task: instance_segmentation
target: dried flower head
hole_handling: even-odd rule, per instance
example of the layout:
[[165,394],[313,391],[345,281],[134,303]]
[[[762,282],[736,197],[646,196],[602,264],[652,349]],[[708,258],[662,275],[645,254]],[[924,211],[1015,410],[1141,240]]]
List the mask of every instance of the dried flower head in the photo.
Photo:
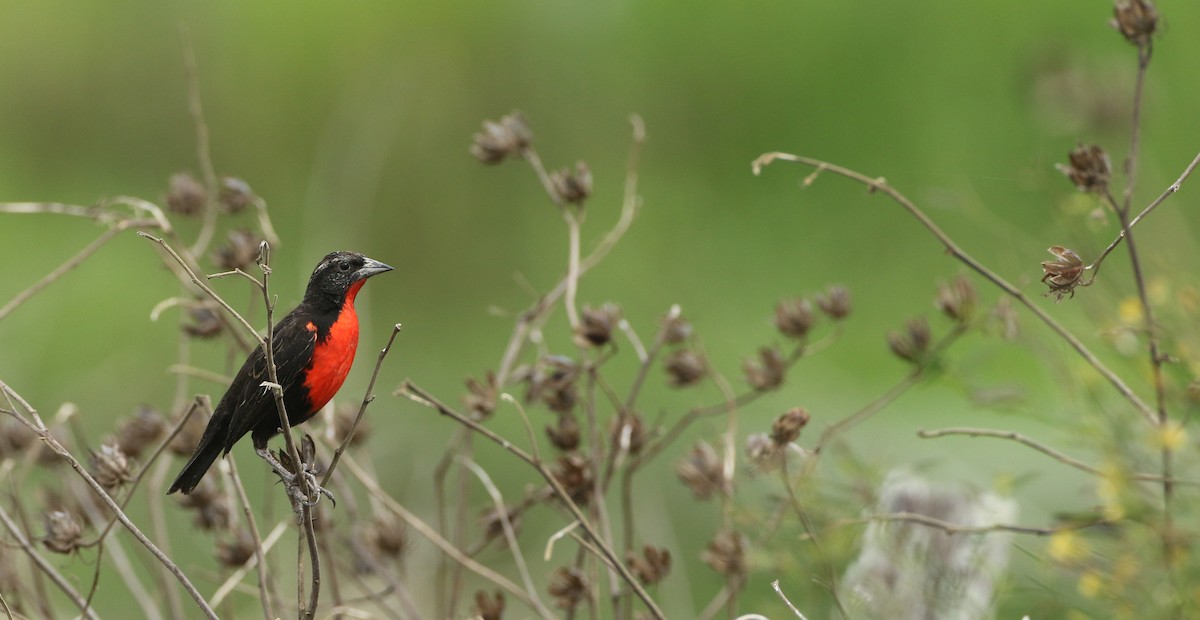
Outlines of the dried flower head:
[[233,214],[243,210],[254,202],[255,196],[251,188],[247,182],[237,177],[226,176],[221,178],[218,196],[218,201],[225,212]]
[[[200,440],[206,425],[206,421],[204,416],[195,411],[190,416],[184,425],[167,446],[170,452],[176,456],[183,457],[189,457]],[[172,422],[172,426],[178,423],[178,418]],[[183,414],[187,414],[186,409]]]
[[514,111],[497,122],[485,120],[483,124],[483,131],[474,135],[470,153],[484,164],[496,164],[511,156],[522,156],[524,151],[532,142],[533,136],[527,122],[520,112]]
[[255,554],[255,543],[251,535],[244,529],[239,528],[235,533],[217,543],[215,553],[218,562],[223,566],[229,568],[238,568],[244,566]]
[[696,499],[702,501],[707,500],[715,494],[725,494],[728,490],[722,463],[715,449],[709,443],[701,441],[694,446],[688,456],[677,464],[676,469],[677,476],[693,493]]
[[[368,417],[364,415],[360,420],[358,416],[360,405],[345,403],[335,407],[331,427],[332,437],[335,444],[340,445],[344,442],[353,429],[353,435],[350,439],[349,445],[353,446],[365,443],[372,433]],[[354,426],[355,420],[358,420],[358,426]]]
[[578,399],[578,390],[576,383],[579,373],[578,365],[571,358],[558,355],[542,357],[529,376],[529,388],[526,400],[540,400],[550,409],[558,413],[569,413],[574,407]]
[[579,446],[581,439],[580,427],[574,415],[570,413],[563,413],[558,415],[557,425],[553,426],[548,425],[545,429],[552,445],[560,451],[569,452],[574,450]]
[[204,477],[189,494],[179,494],[178,501],[181,506],[194,512],[194,523],[198,529],[209,531],[220,531],[229,527],[232,508],[230,498],[221,491],[217,483],[210,477]]
[[623,452],[636,455],[646,443],[646,430],[641,416],[636,413],[622,413],[613,420],[611,431],[611,440],[613,447]]
[[195,215],[203,211],[207,197],[207,193],[204,186],[189,173],[176,173],[169,178],[169,188],[166,197],[167,206],[173,212],[188,216]]
[[221,331],[223,326],[217,311],[205,305],[192,307],[189,311],[191,322],[182,326],[183,331],[194,338],[207,339],[217,336]]
[[774,324],[781,333],[789,338],[802,339],[807,335],[814,323],[816,318],[811,302],[803,298],[797,298],[788,300],[782,300],[777,303],[775,310]]
[[770,472],[778,470],[784,463],[786,456],[786,448],[778,444],[766,433],[755,433],[748,436],[746,445],[747,457],[751,464],[760,472]]
[[794,407],[777,418],[772,426],[770,437],[775,444],[781,447],[796,440],[799,436],[801,431],[808,423],[810,419],[809,413],[802,407]]
[[757,363],[751,360],[744,360],[743,369],[747,382],[756,390],[765,391],[776,389],[782,385],[786,370],[786,361],[783,355],[777,347],[763,347],[759,350]]
[[555,478],[575,503],[582,506],[588,503],[592,491],[594,478],[590,461],[585,457],[577,453],[569,453],[559,457],[553,472]]
[[973,286],[965,276],[959,275],[948,283],[939,283],[937,297],[935,301],[936,307],[951,319],[959,323],[967,323],[972,318],[977,301],[977,294]]
[[255,232],[245,229],[233,229],[228,234],[228,239],[225,245],[218,247],[213,258],[215,263],[224,269],[229,270],[240,269],[244,270],[250,266],[256,264],[263,238]]
[[109,492],[119,488],[133,479],[134,464],[115,442],[110,441],[101,445],[99,451],[92,451],[90,461],[92,474],[96,481]]
[[482,381],[472,377],[466,377],[465,382],[468,392],[462,399],[463,404],[471,414],[473,419],[480,421],[487,419],[495,411],[498,395],[495,374],[491,371],[487,371]]
[[659,583],[669,574],[671,567],[671,554],[666,548],[649,545],[645,545],[641,557],[631,551],[627,553],[627,562],[633,574],[645,585],[654,585]]
[[82,539],[82,526],[71,513],[60,510],[45,512],[44,519],[46,534],[42,542],[52,552],[63,554],[70,554],[80,546]]
[[482,590],[478,590],[474,596],[476,607],[476,612],[479,620],[502,620],[503,614],[505,607],[505,598],[502,592],[498,590],[490,594]]
[[680,344],[690,339],[693,332],[692,325],[678,313],[678,307],[676,307],[662,318],[662,338],[664,343],[671,344]]
[[573,609],[586,598],[589,588],[587,579],[583,572],[573,567],[560,567],[552,574],[548,588],[548,592],[554,600],[557,607],[569,610]]
[[911,363],[920,364],[924,362],[925,355],[933,338],[926,317],[919,317],[908,321],[903,332],[888,332],[887,339],[889,347],[896,356]]
[[407,533],[403,523],[397,518],[388,513],[377,513],[363,531],[363,537],[365,545],[377,558],[395,560],[403,554],[408,544]]
[[621,309],[613,303],[605,303],[599,308],[595,308],[585,305],[580,316],[580,322],[575,331],[576,342],[583,346],[591,346],[598,347],[608,344],[611,340],[613,331],[618,325],[622,317]]
[[550,184],[561,203],[581,205],[591,195],[593,188],[593,176],[587,164],[582,161],[578,161],[574,172],[566,168],[550,173]]
[[166,424],[161,414],[154,408],[147,406],[141,406],[133,417],[126,420],[119,426],[116,436],[117,447],[126,454],[134,458],[139,458],[143,450],[150,447],[160,439],[166,432]]
[[1067,294],[1073,297],[1075,288],[1080,284],[1085,267],[1081,258],[1074,250],[1060,246],[1053,246],[1047,250],[1057,259],[1052,261],[1045,261],[1041,263],[1044,275],[1041,281],[1049,285],[1049,290],[1045,295],[1055,295],[1058,302]]
[[738,577],[744,575],[746,570],[744,554],[744,548],[745,542],[743,536],[735,531],[726,529],[718,532],[703,553],[701,559],[720,574],[732,577]]
[[846,318],[852,312],[852,302],[849,290],[844,285],[830,285],[825,292],[816,295],[816,302],[821,311],[831,319],[838,321]]
[[1158,13],[1154,6],[1147,0],[1117,0],[1114,4],[1114,17],[1110,24],[1115,28],[1131,43],[1140,47],[1147,45],[1157,31],[1158,19]]
[[1069,164],[1057,164],[1056,168],[1070,179],[1080,191],[1091,192],[1104,191],[1111,179],[1111,162],[1108,156],[1100,146],[1079,144],[1076,148],[1069,152]]
[[697,351],[690,349],[679,349],[667,357],[665,361],[665,367],[670,385],[677,388],[688,387],[696,384],[706,376],[708,371],[707,364],[703,356]]

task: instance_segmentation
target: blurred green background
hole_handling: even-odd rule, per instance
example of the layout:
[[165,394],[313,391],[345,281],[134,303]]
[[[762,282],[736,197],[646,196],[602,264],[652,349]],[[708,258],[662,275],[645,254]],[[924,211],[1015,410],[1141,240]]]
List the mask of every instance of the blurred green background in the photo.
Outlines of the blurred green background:
[[[839,344],[800,365],[784,389],[743,412],[742,432],[762,431],[785,408],[802,403],[820,427],[873,399],[907,372],[887,351],[883,336],[911,316],[931,312],[936,283],[961,269],[897,206],[831,174],[802,189],[806,169],[778,163],[754,178],[749,163],[764,151],[803,153],[883,177],[920,203],[964,247],[1035,297],[1049,245],[1070,245],[1089,257],[1108,242],[1116,227],[1087,223],[1091,207],[1053,167],[1078,140],[1104,143],[1119,166],[1127,151],[1134,50],[1107,26],[1109,2],[543,2],[45,2],[0,4],[0,200],[91,204],[107,196],[134,195],[161,202],[169,174],[198,170],[182,60],[180,25],[193,41],[217,173],[242,177],[268,202],[283,244],[275,250],[275,289],[284,308],[296,303],[312,265],[332,249],[355,249],[398,267],[359,296],[363,351],[341,399],[354,401],[366,386],[372,356],[396,321],[405,329],[383,372],[372,412],[374,458],[388,464],[387,490],[428,516],[430,474],[451,424],[388,394],[406,376],[453,402],[464,378],[497,365],[513,316],[533,301],[521,279],[545,291],[565,269],[566,239],[561,220],[524,163],[483,167],[466,151],[481,122],[520,108],[530,121],[542,159],[553,169],[588,161],[597,179],[582,240],[594,244],[617,218],[630,135],[629,114],[642,115],[648,135],[640,170],[644,208],[628,236],[581,287],[580,302],[616,301],[644,339],[671,304],[681,304],[719,370],[739,383],[741,360],[779,339],[769,322],[775,300],[844,282],[854,293],[856,310]],[[1013,445],[964,440],[920,441],[914,429],[954,424],[1021,429],[1084,456],[1090,453],[1077,432],[1093,402],[1083,397],[1092,379],[1048,331],[1027,321],[1016,344],[972,338],[952,352],[942,379],[907,396],[850,437],[854,450],[882,469],[905,463],[987,486],[1000,477],[1020,479],[1021,522],[1040,523],[1055,511],[1094,503],[1085,480]],[[0,377],[47,413],[67,401],[79,404],[82,423],[99,437],[140,404],[169,405],[178,325],[174,315],[150,323],[150,308],[178,292],[149,244],[129,232],[0,323]],[[1197,149],[1193,126],[1200,50],[1188,29],[1200,16],[1197,4],[1164,2],[1166,33],[1157,43],[1147,89],[1139,202],[1146,202],[1176,177]],[[694,613],[720,584],[697,555],[720,518],[714,505],[698,510],[671,472],[672,454],[643,483],[650,525],[676,553],[680,576],[657,593],[680,619]],[[0,215],[0,303],[8,300],[100,233],[94,224],[61,217]],[[1137,362],[1125,365],[1100,336],[1116,315],[1112,298],[1130,295],[1123,252],[1107,265],[1111,279],[1069,304],[1039,298],[1149,393]],[[1187,189],[1144,226],[1147,271],[1168,275],[1195,255],[1196,218],[1186,216],[1195,193]],[[479,456],[515,496],[531,476],[500,453]],[[715,390],[667,394],[657,370],[652,393],[677,410],[716,399]],[[779,611],[765,580],[749,583],[744,611]],[[1016,395],[1002,410],[975,406],[984,393]],[[222,369],[222,345],[198,344],[197,356]],[[210,567],[203,540],[189,566]],[[696,435],[715,439],[723,424],[701,424]],[[223,280],[217,290],[242,296],[241,284]],[[535,561],[533,573],[545,576],[554,565]],[[497,428],[520,432],[510,418]]]

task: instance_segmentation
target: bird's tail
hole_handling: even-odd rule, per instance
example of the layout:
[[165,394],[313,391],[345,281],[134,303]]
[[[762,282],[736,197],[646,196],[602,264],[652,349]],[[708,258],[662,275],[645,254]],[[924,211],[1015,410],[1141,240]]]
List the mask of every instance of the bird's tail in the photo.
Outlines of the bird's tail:
[[207,428],[198,445],[189,460],[170,487],[166,494],[171,494],[177,491],[181,491],[185,494],[189,494],[197,485],[215,461],[223,453],[223,447],[217,439],[218,433],[210,433]]

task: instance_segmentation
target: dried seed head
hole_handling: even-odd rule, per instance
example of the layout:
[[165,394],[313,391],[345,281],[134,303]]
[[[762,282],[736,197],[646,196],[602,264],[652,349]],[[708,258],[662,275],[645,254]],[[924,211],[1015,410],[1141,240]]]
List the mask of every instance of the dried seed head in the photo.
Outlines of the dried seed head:
[[259,253],[259,248],[263,241],[260,235],[247,229],[235,229],[228,232],[228,242],[217,249],[213,258],[215,263],[224,269],[229,270],[240,269],[244,270],[250,266],[256,264]]
[[511,156],[522,156],[524,151],[532,142],[533,136],[527,122],[520,112],[514,111],[497,122],[485,120],[483,124],[483,131],[474,135],[470,153],[484,164],[496,164]]
[[594,479],[590,461],[579,453],[570,453],[559,457],[553,473],[556,479],[575,503],[581,506],[587,504],[591,494]]
[[1047,250],[1057,258],[1052,261],[1045,261],[1041,263],[1044,275],[1041,281],[1049,285],[1049,290],[1045,295],[1054,295],[1059,302],[1066,295],[1073,297],[1075,288],[1080,284],[1085,267],[1081,258],[1074,250],[1060,246],[1053,246]]
[[922,364],[932,338],[927,320],[923,316],[908,320],[904,332],[888,332],[887,339],[889,347],[894,354],[904,360],[916,364]]
[[216,558],[221,565],[228,568],[238,568],[244,566],[255,554],[255,544],[251,535],[245,529],[239,529],[228,538],[218,542],[216,548]]
[[662,320],[662,334],[663,342],[670,344],[680,344],[690,339],[693,332],[692,325],[685,319],[680,316],[677,311],[675,311],[664,316]]
[[37,437],[35,433],[20,422],[13,415],[0,414],[0,458],[6,458],[23,451],[33,444]]
[[358,416],[360,406],[351,404],[341,404],[336,407],[332,419],[332,436],[335,443],[341,446],[353,428],[354,435],[350,440],[349,446],[364,444],[371,434],[369,419],[364,415],[355,429],[354,423]]
[[186,216],[195,215],[203,211],[207,197],[205,187],[189,173],[175,173],[170,178],[166,202],[170,211]]
[[548,586],[548,592],[554,600],[557,607],[569,610],[573,609],[586,598],[589,589],[588,582],[582,571],[573,567],[560,567],[553,573]]
[[116,436],[117,445],[122,452],[134,458],[139,458],[143,450],[150,447],[160,439],[166,432],[166,424],[161,414],[153,408],[148,406],[141,406],[134,416],[126,420],[119,426]]
[[92,474],[96,481],[108,491],[112,491],[133,480],[133,472],[135,468],[132,462],[116,443],[110,441],[103,444],[98,451],[92,451],[90,461]]
[[1080,143],[1076,148],[1069,152],[1069,164],[1057,164],[1056,168],[1070,179],[1080,191],[1091,192],[1104,191],[1108,184],[1111,177],[1111,163],[1109,157],[1101,147],[1095,144],[1086,146]]
[[581,205],[591,195],[593,188],[593,175],[585,162],[578,161],[574,172],[566,168],[550,173],[550,184],[561,203]]
[[676,467],[677,476],[693,493],[696,499],[702,501],[707,500],[715,494],[725,494],[728,490],[720,458],[713,447],[706,442],[701,441],[696,444],[687,457],[679,462]]
[[62,554],[70,554],[80,546],[82,538],[82,526],[71,513],[60,510],[45,513],[44,522],[46,533],[43,543],[50,551]]
[[694,385],[704,378],[707,373],[707,365],[703,356],[697,351],[690,349],[679,349],[668,356],[665,362],[665,367],[668,374],[668,379],[671,386],[678,388]]
[[529,388],[526,400],[540,400],[550,409],[558,413],[569,413],[574,407],[578,399],[578,391],[576,383],[579,374],[577,364],[571,359],[565,356],[554,355],[541,358],[529,377]]
[[247,182],[239,178],[228,176],[221,178],[218,201],[225,212],[233,214],[243,210],[254,202],[255,196],[251,188]]
[[627,562],[633,574],[645,585],[654,585],[660,582],[669,574],[671,567],[671,553],[665,548],[660,548],[649,545],[645,545],[641,557],[630,551],[627,555]]
[[576,329],[575,336],[576,342],[583,346],[591,346],[598,347],[608,344],[611,340],[613,331],[618,325],[622,317],[621,309],[613,303],[605,303],[599,308],[595,308],[585,305],[580,316],[580,323]]
[[479,620],[502,620],[503,613],[505,608],[505,598],[502,592],[498,590],[491,594],[479,589],[474,595],[476,606],[476,610]]
[[507,518],[514,531],[518,531],[520,527],[523,510],[521,507],[511,507],[505,506],[504,514],[494,507],[485,510],[480,516],[479,521],[484,531],[485,538],[490,541],[504,536],[503,518]]
[[[189,457],[199,442],[206,425],[206,420],[198,412],[194,412],[168,445],[168,449],[176,456]],[[172,426],[178,423],[178,418],[172,422]],[[183,414],[187,413],[186,409]]]
[[363,535],[365,545],[373,554],[382,559],[394,560],[402,556],[408,544],[406,530],[402,521],[386,513],[377,513],[364,530]]
[[951,319],[959,323],[968,323],[972,318],[977,301],[977,293],[968,279],[960,274],[949,283],[939,283],[937,297],[935,301],[936,307]]
[[1140,47],[1147,45],[1157,30],[1159,16],[1154,6],[1147,0],[1117,0],[1114,4],[1114,18],[1110,23],[1115,28],[1131,43]]
[[232,507],[229,497],[222,493],[217,483],[210,477],[204,477],[190,493],[185,495],[181,494],[178,500],[179,504],[185,508],[194,511],[194,523],[198,529],[209,531],[222,531],[229,527]]
[[770,438],[775,444],[781,447],[796,440],[799,436],[802,429],[806,426],[810,419],[809,413],[802,407],[795,407],[781,415],[773,422]]
[[852,312],[852,302],[850,294],[847,288],[842,285],[832,285],[827,288],[825,292],[817,295],[816,300],[818,306],[822,312],[835,321],[845,319]]
[[789,338],[802,339],[808,334],[816,319],[811,302],[802,298],[782,300],[777,303],[775,310],[774,324],[781,333]]
[[574,415],[570,413],[563,413],[558,415],[557,426],[546,426],[546,432],[552,444],[559,450],[565,452],[573,451],[579,446],[581,439],[580,427]]
[[486,371],[483,381],[470,377],[466,378],[465,382],[468,392],[462,399],[463,404],[471,414],[473,419],[479,421],[487,419],[495,411],[498,394],[495,375],[492,371]]
[[784,463],[786,456],[786,449],[774,442],[767,433],[755,433],[748,436],[746,446],[748,460],[760,472],[770,472],[778,470]]
[[629,454],[638,454],[644,445],[647,438],[643,420],[641,416],[635,413],[627,415],[623,413],[613,420],[611,431],[611,442],[614,447]]
[[208,306],[196,306],[189,310],[191,322],[181,327],[188,335],[201,339],[208,339],[217,336],[221,331],[223,326],[216,311]]
[[732,577],[739,577],[745,574],[744,539],[740,534],[732,530],[721,530],[715,536],[702,555],[702,560],[720,574]]
[[759,351],[758,361],[747,360],[743,361],[743,369],[747,381],[756,391],[767,391],[776,389],[782,385],[786,369],[786,360],[777,347],[762,347]]

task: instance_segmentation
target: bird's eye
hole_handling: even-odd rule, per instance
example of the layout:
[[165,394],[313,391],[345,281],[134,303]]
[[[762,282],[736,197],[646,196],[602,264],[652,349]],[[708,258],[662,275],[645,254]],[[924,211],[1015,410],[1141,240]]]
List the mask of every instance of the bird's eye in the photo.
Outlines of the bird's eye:
[[351,267],[351,266],[349,262],[342,262],[340,263],[339,264],[339,268],[342,272],[346,272],[350,271]]

